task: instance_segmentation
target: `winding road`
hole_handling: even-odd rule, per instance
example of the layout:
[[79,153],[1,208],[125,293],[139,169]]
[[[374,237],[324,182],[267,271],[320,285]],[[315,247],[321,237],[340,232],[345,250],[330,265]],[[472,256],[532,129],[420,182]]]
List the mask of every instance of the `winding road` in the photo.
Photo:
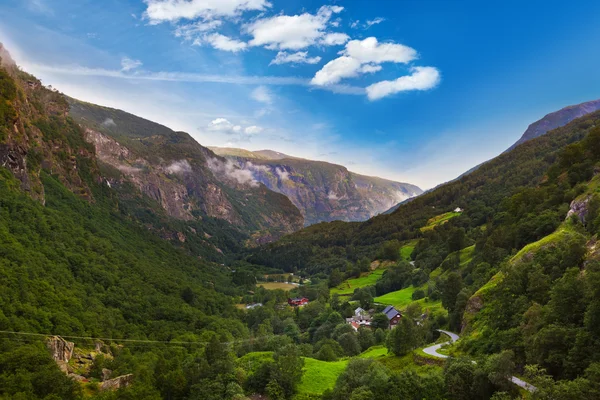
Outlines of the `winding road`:
[[[457,341],[460,337],[456,334],[448,331],[442,330],[437,330],[440,332],[450,337],[450,341],[445,342],[437,344],[424,348],[423,352],[431,356],[444,359],[448,358],[449,356],[441,354],[436,351],[445,345],[453,343]],[[530,392],[533,392],[538,389],[534,386],[512,375],[511,381],[518,386]],[[477,363],[474,360],[473,363]]]

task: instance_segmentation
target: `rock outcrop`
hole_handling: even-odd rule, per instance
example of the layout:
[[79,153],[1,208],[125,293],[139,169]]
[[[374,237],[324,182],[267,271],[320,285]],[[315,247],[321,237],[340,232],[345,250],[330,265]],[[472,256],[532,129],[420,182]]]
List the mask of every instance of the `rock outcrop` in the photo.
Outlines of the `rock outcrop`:
[[117,390],[121,388],[127,387],[133,383],[133,378],[134,378],[133,374],[128,374],[126,375],[120,376],[116,378],[107,380],[101,383],[100,390],[104,391],[111,390]]
[[59,336],[53,336],[47,339],[46,344],[51,353],[52,357],[59,367],[64,373],[68,373],[68,363],[73,356],[75,346],[73,342],[69,342],[65,340]]

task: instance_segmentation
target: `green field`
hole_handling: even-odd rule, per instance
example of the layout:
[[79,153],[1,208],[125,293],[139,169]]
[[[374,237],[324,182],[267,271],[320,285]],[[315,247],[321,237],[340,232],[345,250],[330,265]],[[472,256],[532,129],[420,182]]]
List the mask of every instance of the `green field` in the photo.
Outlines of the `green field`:
[[428,220],[427,225],[426,225],[420,229],[423,232],[434,229],[437,226],[445,223],[449,220],[462,214],[461,212],[446,212],[448,213],[441,214]]
[[410,261],[410,257],[415,247],[418,242],[418,240],[413,240],[403,245],[400,250],[400,255],[403,260]]
[[268,282],[264,283],[258,283],[257,286],[261,286],[268,290],[274,290],[278,289],[287,290],[291,290],[295,288],[297,288],[297,286],[292,284],[280,282]]
[[311,358],[305,358],[304,372],[300,383],[298,387],[298,394],[315,394],[319,395],[328,389],[333,389],[334,386],[338,377],[344,370],[348,364],[348,360],[344,360],[333,362],[327,362],[318,360]]
[[373,271],[362,274],[359,278],[355,278],[349,279],[345,281],[338,286],[331,289],[330,294],[351,295],[355,289],[360,288],[367,286],[373,285],[380,279],[386,269],[380,268]]
[[384,295],[374,298],[374,302],[382,304],[391,305],[397,308],[403,308],[412,302],[412,295],[417,288],[410,286],[410,287],[397,291],[388,293]]
[[383,357],[388,355],[388,349],[384,346],[373,346],[362,353],[357,357],[364,358],[378,358]]

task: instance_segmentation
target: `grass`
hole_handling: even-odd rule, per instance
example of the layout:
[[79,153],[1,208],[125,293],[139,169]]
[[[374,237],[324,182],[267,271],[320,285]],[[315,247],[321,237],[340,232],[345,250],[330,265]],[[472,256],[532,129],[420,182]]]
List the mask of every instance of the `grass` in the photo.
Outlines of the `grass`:
[[410,287],[397,291],[388,293],[384,295],[374,298],[374,302],[382,304],[391,305],[397,308],[401,308],[405,307],[412,302],[412,295],[417,288],[410,286]]
[[338,286],[331,289],[330,294],[351,295],[355,289],[373,285],[379,280],[384,273],[385,269],[379,268],[373,271],[364,273],[358,278],[352,278],[347,280],[343,282]]
[[384,346],[373,346],[362,353],[357,357],[362,358],[377,358],[384,357],[388,355],[388,349]]
[[422,233],[423,232],[428,231],[433,229],[437,226],[441,225],[445,223],[449,220],[462,214],[461,212],[446,212],[448,213],[441,214],[428,220],[427,225],[426,225],[420,229]]
[[268,282],[264,283],[258,283],[257,286],[261,286],[268,290],[275,290],[279,289],[286,290],[290,290],[296,288],[297,288],[297,286],[292,284],[280,282]]
[[418,240],[412,240],[401,247],[400,251],[400,255],[403,260],[410,261],[411,259],[411,255],[414,250],[415,247],[418,242]]
[[327,362],[318,360],[311,358],[304,358],[305,362],[302,379],[298,387],[298,394],[314,394],[319,395],[328,389],[333,389],[338,377],[345,369],[348,363],[348,360],[344,360],[332,362]]

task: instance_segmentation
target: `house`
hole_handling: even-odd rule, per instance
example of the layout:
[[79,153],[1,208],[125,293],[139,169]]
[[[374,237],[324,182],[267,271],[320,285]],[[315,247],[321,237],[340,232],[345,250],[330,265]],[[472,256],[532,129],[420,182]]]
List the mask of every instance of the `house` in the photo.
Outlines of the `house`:
[[464,210],[459,207],[458,207],[453,211],[457,213],[462,213],[463,211]]
[[392,306],[388,306],[383,310],[383,314],[385,314],[389,321],[390,327],[391,328],[395,327],[398,324],[402,317],[401,313],[398,311]]
[[354,314],[356,316],[362,316],[367,314],[367,313],[363,308],[359,307],[355,309]]
[[288,304],[291,306],[303,306],[309,303],[309,301],[307,298],[303,297],[299,298],[292,298],[294,299],[288,298]]

